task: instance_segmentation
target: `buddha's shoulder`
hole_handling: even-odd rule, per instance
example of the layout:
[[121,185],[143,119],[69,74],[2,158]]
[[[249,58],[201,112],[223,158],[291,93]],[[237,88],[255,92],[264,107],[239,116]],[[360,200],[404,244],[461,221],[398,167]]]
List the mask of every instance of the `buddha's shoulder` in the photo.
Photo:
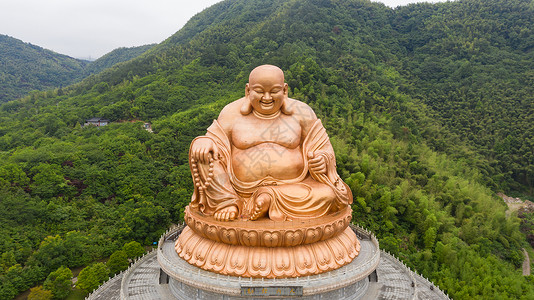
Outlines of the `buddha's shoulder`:
[[222,127],[226,130],[230,129],[232,124],[237,118],[241,117],[241,112],[240,112],[242,105],[243,107],[244,98],[243,98],[236,100],[226,105],[221,111],[218,117],[218,121]]
[[244,97],[242,98],[241,98],[231,102],[224,107],[221,112],[221,114],[226,113],[226,114],[231,113],[235,113],[240,111],[241,107],[242,106],[245,99]]
[[286,106],[288,111],[295,117],[301,120],[301,121],[310,122],[317,120],[316,114],[315,113],[311,107],[307,104],[299,100],[288,98],[287,101]]

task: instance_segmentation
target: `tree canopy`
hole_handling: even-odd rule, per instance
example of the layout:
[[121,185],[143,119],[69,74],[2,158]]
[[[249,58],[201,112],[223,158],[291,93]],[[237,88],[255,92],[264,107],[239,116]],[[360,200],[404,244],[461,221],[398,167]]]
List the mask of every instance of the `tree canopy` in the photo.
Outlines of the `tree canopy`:
[[[192,18],[183,29],[143,55],[65,88],[33,93],[0,106],[0,211],[0,251],[0,297],[9,298],[39,283],[58,268],[84,266],[118,252],[129,241],[150,245],[173,222],[181,222],[193,189],[187,154],[191,140],[204,132],[225,104],[242,96],[248,73],[259,64],[275,64],[284,69],[291,97],[307,102],[322,120],[334,146],[339,172],[354,192],[353,220],[377,233],[381,246],[433,281],[455,299],[528,299],[534,297],[532,282],[520,274],[521,248],[528,247],[521,220],[514,214],[507,216],[505,203],[495,195],[500,191],[532,197],[534,170],[532,78],[533,65],[532,0],[463,0],[434,4],[422,3],[391,9],[382,4],[359,0],[340,1],[326,0],[241,0],[220,2]],[[110,274],[103,263],[93,277],[84,288],[89,291]],[[111,124],[103,127],[81,127],[85,119],[97,116],[111,120]],[[151,122],[153,133],[143,129],[143,122]]]
[[19,98],[35,90],[45,90],[59,88],[59,94],[62,88],[80,80],[92,74],[96,74],[107,68],[111,67],[118,63],[129,60],[142,54],[155,45],[149,45],[127,48],[123,47],[116,49],[94,61],[89,61],[70,57],[24,42],[12,37],[0,34],[0,87],[0,103]]

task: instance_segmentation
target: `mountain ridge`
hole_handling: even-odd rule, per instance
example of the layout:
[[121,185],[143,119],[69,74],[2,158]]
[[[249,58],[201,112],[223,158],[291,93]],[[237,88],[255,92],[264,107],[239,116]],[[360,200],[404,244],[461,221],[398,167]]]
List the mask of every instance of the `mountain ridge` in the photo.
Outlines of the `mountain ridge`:
[[[520,161],[504,160],[485,151],[485,141],[496,138],[489,132],[469,135],[472,120],[487,125],[497,113],[483,107],[503,107],[518,100],[517,95],[527,95],[530,87],[516,79],[529,74],[513,68],[510,57],[529,63],[530,47],[511,53],[505,43],[474,48],[477,43],[502,39],[502,32],[473,31],[472,21],[486,28],[492,18],[528,33],[531,29],[529,1],[512,0],[470,0],[433,4],[415,4],[396,10],[369,1],[301,0],[281,1],[235,0],[222,2],[195,16],[184,28],[146,54],[59,90],[40,92],[0,105],[0,197],[1,223],[11,225],[0,228],[0,251],[6,256],[0,295],[12,295],[36,283],[61,266],[79,267],[116,252],[131,239],[149,245],[173,222],[180,221],[192,191],[187,152],[192,139],[204,133],[224,105],[242,96],[248,73],[257,65],[271,63],[284,69],[291,97],[307,102],[322,120],[335,150],[338,172],[354,192],[353,220],[377,234],[381,247],[401,258],[408,265],[430,279],[455,299],[534,298],[532,279],[521,275],[522,247],[530,248],[524,234],[532,234],[531,217],[506,216],[506,205],[494,193],[500,191],[528,192],[528,183],[513,182],[513,174],[501,169],[520,170],[533,166],[528,151],[519,154]],[[455,18],[453,12],[486,5],[492,9],[490,17]],[[517,106],[522,121],[513,125],[529,137],[529,106]],[[108,118],[112,124],[98,128],[80,128],[81,121],[96,116]],[[529,141],[510,134],[510,146],[528,150]],[[53,255],[66,247],[87,255],[80,257]],[[489,62],[509,83],[485,74]],[[140,124],[121,120],[141,120],[152,123],[153,134],[144,130]],[[451,89],[468,95],[448,101]],[[501,147],[493,153],[504,157],[511,148]],[[493,97],[479,86],[511,98]],[[526,16],[519,19],[505,13],[511,10]],[[448,111],[435,108],[444,103],[452,103]],[[503,123],[495,128],[509,133],[508,124]]]
[[[0,102],[17,98],[34,89],[45,89],[67,85],[72,83],[72,78],[89,63],[86,61],[78,60],[65,55],[58,54],[54,52],[29,43],[25,43],[20,40],[4,35],[0,35],[0,42],[2,67],[0,75],[3,80],[0,80]],[[30,83],[36,82],[35,86]]]
[[47,90],[64,87],[76,82],[92,74],[98,73],[120,62],[124,62],[140,55],[149,49],[154,45],[147,45],[135,47],[115,49],[109,53],[94,61],[89,61],[75,58],[49,50],[33,44],[24,42],[16,38],[0,34],[0,103],[19,98],[34,90]]

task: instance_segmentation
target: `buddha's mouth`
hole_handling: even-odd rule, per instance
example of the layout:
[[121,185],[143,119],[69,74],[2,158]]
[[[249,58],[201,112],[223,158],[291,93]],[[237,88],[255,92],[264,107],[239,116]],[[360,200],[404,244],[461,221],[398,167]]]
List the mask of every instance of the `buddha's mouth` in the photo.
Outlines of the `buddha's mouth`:
[[272,108],[274,105],[274,100],[261,100],[260,102],[262,106],[263,107],[267,109]]

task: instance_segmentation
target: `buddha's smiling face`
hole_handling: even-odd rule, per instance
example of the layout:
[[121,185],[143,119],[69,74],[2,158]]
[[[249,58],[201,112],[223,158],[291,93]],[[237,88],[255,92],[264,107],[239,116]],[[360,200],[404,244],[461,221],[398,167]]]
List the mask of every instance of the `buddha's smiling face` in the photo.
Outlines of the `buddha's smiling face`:
[[287,84],[284,81],[284,74],[279,68],[267,65],[265,66],[260,66],[252,71],[249,78],[249,82],[246,87],[247,93],[246,93],[254,110],[265,115],[269,115],[277,113],[281,108],[287,96],[288,90]]

